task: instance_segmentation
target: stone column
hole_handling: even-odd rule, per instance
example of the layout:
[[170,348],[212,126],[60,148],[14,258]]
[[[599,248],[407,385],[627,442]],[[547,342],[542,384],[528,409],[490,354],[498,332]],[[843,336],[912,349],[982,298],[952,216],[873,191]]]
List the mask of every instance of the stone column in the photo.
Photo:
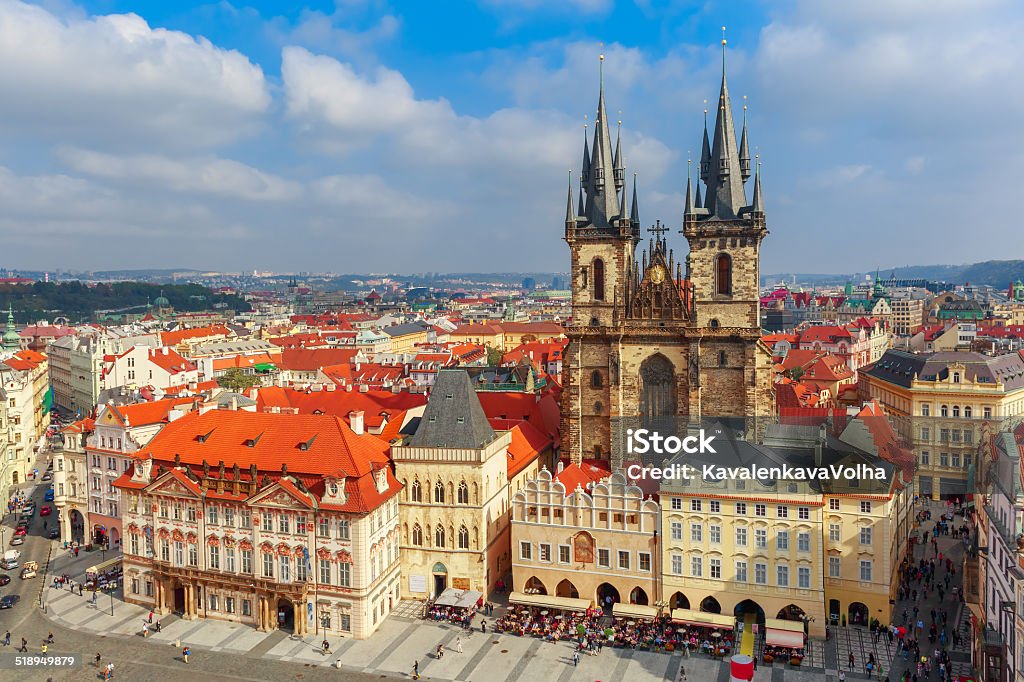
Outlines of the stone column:
[[185,586],[185,619],[192,620],[195,616],[194,593],[194,587],[191,583]]
[[162,584],[162,581],[158,578],[154,578],[154,600],[155,604],[154,609],[157,613],[163,614]]
[[294,634],[298,635],[302,635],[301,628],[301,622],[299,614],[299,605],[297,601],[293,601],[293,628]]

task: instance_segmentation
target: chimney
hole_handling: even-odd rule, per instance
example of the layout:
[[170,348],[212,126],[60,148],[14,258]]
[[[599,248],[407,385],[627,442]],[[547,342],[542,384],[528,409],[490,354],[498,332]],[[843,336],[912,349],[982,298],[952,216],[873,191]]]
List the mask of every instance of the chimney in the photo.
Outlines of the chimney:
[[358,435],[362,435],[365,431],[364,426],[364,412],[360,410],[361,411],[353,411],[349,413],[349,421],[352,431]]
[[169,355],[169,348],[166,346],[165,345],[162,349],[163,355]]

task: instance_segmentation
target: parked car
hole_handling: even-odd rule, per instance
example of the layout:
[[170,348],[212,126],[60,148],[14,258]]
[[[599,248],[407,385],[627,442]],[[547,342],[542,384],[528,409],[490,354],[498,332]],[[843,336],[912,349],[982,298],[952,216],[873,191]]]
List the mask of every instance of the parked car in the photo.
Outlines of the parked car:
[[52,509],[49,505],[45,505],[41,507],[40,512],[40,516],[48,516],[52,513]]
[[9,609],[14,607],[20,600],[20,595],[8,595],[0,598],[0,609]]
[[16,546],[24,544],[25,539],[24,535],[15,535],[11,540],[9,544],[11,546]]
[[19,577],[24,580],[36,577],[38,569],[38,564],[34,561],[29,561],[24,564]]
[[11,582],[11,577],[5,574],[0,574],[0,586],[5,586]]
[[49,529],[48,534],[48,539],[58,539],[60,536],[60,531],[59,527],[55,526]]
[[35,503],[31,501],[24,503],[22,510],[22,515],[26,514],[31,515],[35,513]]
[[24,526],[20,526],[14,530],[14,536],[17,537],[23,536],[27,534],[27,528]]
[[54,492],[53,488],[49,488],[44,495],[44,501],[49,502],[54,501]]
[[42,475],[42,480],[44,481],[48,481],[52,480],[52,472],[48,470]]

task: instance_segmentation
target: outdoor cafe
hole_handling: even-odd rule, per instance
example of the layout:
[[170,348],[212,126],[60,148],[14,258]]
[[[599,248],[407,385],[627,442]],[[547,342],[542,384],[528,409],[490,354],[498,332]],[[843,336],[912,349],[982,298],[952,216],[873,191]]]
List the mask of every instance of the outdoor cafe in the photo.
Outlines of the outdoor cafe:
[[478,591],[456,589],[449,587],[429,605],[427,612],[428,619],[439,621],[444,621],[464,626],[468,626],[482,597],[482,593]]
[[733,638],[735,627],[735,617],[686,609],[673,609],[671,613],[671,621],[681,627],[677,629],[682,644],[690,650],[718,657],[731,655],[733,647]]
[[122,561],[123,557],[119,556],[88,568],[85,573],[85,589],[105,591],[115,589],[119,586],[123,575]]
[[556,641],[585,636],[596,631],[602,613],[600,608],[594,608],[592,600],[547,595],[512,592],[509,596],[509,607],[505,615],[496,621],[495,627],[497,631],[524,636],[535,636],[550,641]]
[[792,665],[800,665],[804,657],[805,638],[803,622],[767,618],[765,622],[765,644],[763,654],[763,662],[770,663],[779,660],[787,661]]

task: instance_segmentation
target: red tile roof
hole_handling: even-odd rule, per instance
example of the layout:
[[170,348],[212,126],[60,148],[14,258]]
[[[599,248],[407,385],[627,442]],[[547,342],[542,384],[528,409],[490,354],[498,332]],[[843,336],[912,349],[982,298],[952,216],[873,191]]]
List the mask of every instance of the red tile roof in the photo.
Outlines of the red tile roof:
[[590,490],[594,484],[609,476],[611,472],[594,462],[585,462],[581,465],[572,463],[565,466],[562,471],[553,477],[564,485],[567,493],[571,493],[579,487],[586,491]]
[[508,450],[507,479],[511,480],[531,463],[535,461],[543,452],[551,447],[552,443],[551,437],[545,434],[528,422],[522,422],[514,427],[511,432],[511,441]]
[[168,422],[169,413],[172,409],[193,404],[196,399],[189,397],[183,398],[168,398],[160,400],[120,406],[110,405],[100,406],[100,409],[106,408],[110,410],[121,425],[127,427],[134,427]]
[[176,374],[182,372],[197,370],[196,364],[188,360],[172,349],[167,347],[163,348],[151,349],[149,352],[149,361],[170,374]]
[[359,349],[323,348],[291,348],[285,347],[278,365],[281,369],[295,371],[316,371],[324,367],[349,363],[358,353]]
[[160,336],[161,344],[168,346],[176,346],[185,340],[199,339],[207,337],[228,336],[232,335],[231,329],[224,325],[210,325],[212,326],[190,328],[169,332],[161,332]]

